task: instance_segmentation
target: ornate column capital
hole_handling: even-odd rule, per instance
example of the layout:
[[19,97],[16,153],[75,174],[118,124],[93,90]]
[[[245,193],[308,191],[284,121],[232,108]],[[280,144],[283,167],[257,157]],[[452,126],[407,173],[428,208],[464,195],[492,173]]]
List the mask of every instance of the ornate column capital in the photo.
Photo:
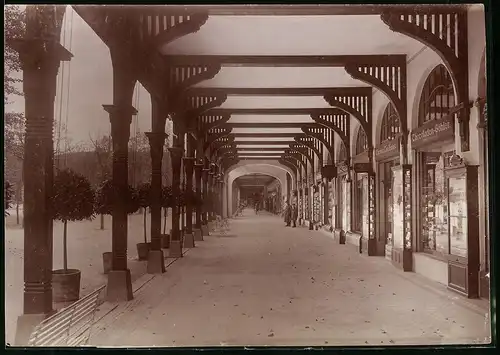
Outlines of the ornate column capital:
[[169,136],[165,133],[159,132],[145,132],[145,134],[148,139],[149,144],[150,148],[151,156],[153,158],[157,156],[161,156],[163,152],[163,147],[165,143],[165,139]]
[[194,157],[184,157],[182,158],[186,173],[188,180],[191,180],[192,178],[193,171],[195,159]]
[[126,117],[131,119],[127,122],[122,123],[130,125],[132,120],[132,116],[138,113],[137,109],[131,105],[130,106],[126,105],[103,104],[102,106],[104,110],[108,113],[112,124],[115,121],[124,121],[123,118]]
[[195,165],[196,158],[194,157],[189,157],[187,156],[182,158],[185,163],[185,164],[189,164],[193,166]]
[[168,134],[164,132],[145,132],[146,137],[147,137],[150,144],[152,146],[157,144],[161,146],[162,145],[163,145],[165,140],[168,136]]
[[169,147],[168,150],[173,158],[178,159],[179,159],[180,162],[180,158],[181,159],[184,152],[184,149],[180,147]]

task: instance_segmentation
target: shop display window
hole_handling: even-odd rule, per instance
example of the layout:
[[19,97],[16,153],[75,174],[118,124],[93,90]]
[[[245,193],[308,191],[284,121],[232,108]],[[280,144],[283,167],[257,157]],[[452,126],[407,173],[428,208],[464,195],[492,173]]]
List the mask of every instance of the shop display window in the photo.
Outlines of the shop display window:
[[[453,232],[451,227],[458,217],[458,214],[452,218],[452,213],[458,213],[456,203],[450,204],[450,194],[454,189],[452,185],[450,189],[449,180],[446,178],[445,171],[449,164],[449,159],[453,152],[446,153],[423,153],[422,156],[423,175],[421,180],[422,184],[421,189],[421,230],[420,232],[423,251],[426,252],[439,255],[445,255],[450,254],[450,236]],[[452,198],[456,199],[459,197],[455,196]]]
[[466,179],[464,175],[460,177],[451,177],[447,179],[448,189],[449,221],[449,233],[450,237],[449,241],[450,253],[451,255],[460,256],[466,258],[467,256],[467,211],[466,188]]
[[393,211],[392,222],[392,243],[395,248],[403,249],[404,239],[404,216],[403,193],[403,172],[400,165],[392,169],[392,182],[393,202],[392,213]]

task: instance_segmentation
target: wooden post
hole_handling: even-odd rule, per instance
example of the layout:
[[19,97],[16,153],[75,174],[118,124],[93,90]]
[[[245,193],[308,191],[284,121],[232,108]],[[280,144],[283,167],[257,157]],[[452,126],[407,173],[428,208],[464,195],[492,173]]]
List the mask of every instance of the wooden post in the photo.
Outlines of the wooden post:
[[[163,132],[147,132],[146,135],[149,141],[151,157],[151,211],[151,249],[148,256],[147,272],[153,274],[165,272],[164,258],[162,249],[161,248],[161,208],[162,180],[161,172],[162,168],[163,150],[164,145],[167,134]],[[155,105],[153,103],[153,111]]]
[[[196,191],[196,195],[199,200],[202,200],[202,193],[201,189],[202,183],[202,172],[203,164],[195,163],[194,165],[195,177]],[[202,211],[199,205],[196,209],[196,219],[194,233],[194,237],[195,241],[203,241],[202,224]]]
[[183,252],[181,242],[179,225],[180,219],[179,210],[180,174],[181,165],[181,161],[183,153],[183,148],[178,146],[173,146],[175,147],[168,148],[171,155],[172,175],[172,197],[174,202],[172,209],[172,230],[169,253],[169,257],[183,257]]
[[183,157],[186,179],[186,187],[185,191],[186,203],[186,228],[184,236],[184,247],[189,248],[195,247],[195,243],[193,233],[192,222],[193,212],[193,208],[192,201],[194,196],[193,195],[192,184],[193,186],[193,171],[195,159],[194,157]]
[[50,207],[53,179],[53,138],[54,104],[57,74],[61,61],[69,61],[72,56],[59,42],[62,22],[66,6],[29,5],[26,9],[26,30],[24,38],[12,41],[11,45],[19,54],[23,72],[23,89],[25,96],[26,127],[23,168],[24,184],[24,275],[23,313],[18,319],[15,343],[19,345],[26,345],[33,329],[39,322],[52,313],[52,223]]
[[137,110],[132,105],[132,99],[137,77],[132,46],[125,46],[113,45],[110,49],[113,71],[113,105],[103,105],[103,107],[110,115],[113,154],[112,169],[112,178],[114,194],[112,216],[112,270],[108,273],[107,297],[108,301],[127,301],[133,299],[130,270],[127,265],[128,205],[128,146],[130,135],[130,126],[133,115],[137,114]]

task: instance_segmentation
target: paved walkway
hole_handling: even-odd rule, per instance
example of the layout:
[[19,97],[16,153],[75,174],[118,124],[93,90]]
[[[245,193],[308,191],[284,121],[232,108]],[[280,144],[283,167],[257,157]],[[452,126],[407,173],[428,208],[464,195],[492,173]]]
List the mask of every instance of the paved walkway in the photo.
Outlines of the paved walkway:
[[335,243],[326,233],[299,228],[285,228],[284,224],[277,216],[265,215],[255,216],[252,211],[246,210],[243,217],[231,220],[231,233],[225,236],[215,235],[207,237],[182,258],[171,264],[165,274],[151,277],[137,290],[133,301],[117,305],[115,309],[97,322],[89,344],[101,346],[221,346],[293,345],[297,346],[480,343],[489,342],[489,321],[483,308],[439,286],[424,281],[415,274],[399,272],[386,259],[356,254],[353,248]]
[[[80,295],[81,298],[107,282],[107,276],[103,274],[102,252],[111,250],[111,227],[112,221],[110,216],[105,216],[105,230],[100,230],[100,221],[99,217],[92,221],[71,222],[68,226],[68,267],[81,270],[81,286]],[[23,229],[15,224],[15,212],[11,211],[11,216],[6,218],[5,241],[5,318],[6,342],[13,343],[15,336],[17,319],[23,309],[23,294],[24,244]],[[128,264],[133,282],[146,273],[147,262],[137,260],[137,249],[136,244],[143,241],[143,214],[134,214],[128,216]],[[53,247],[54,269],[62,268],[63,264],[62,236],[63,232],[63,224],[57,221],[54,224],[54,238]],[[150,241],[150,214],[147,214],[147,237]],[[170,228],[170,214],[167,223],[167,232]],[[65,305],[53,304],[58,309]]]

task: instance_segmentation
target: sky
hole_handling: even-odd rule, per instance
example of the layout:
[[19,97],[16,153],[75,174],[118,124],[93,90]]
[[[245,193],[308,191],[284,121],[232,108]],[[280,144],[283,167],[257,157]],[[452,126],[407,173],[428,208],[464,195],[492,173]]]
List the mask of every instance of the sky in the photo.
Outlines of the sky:
[[[73,54],[72,60],[63,64],[59,69],[58,78],[58,87],[55,102],[55,118],[58,123],[61,117],[64,123],[67,116],[67,136],[74,142],[90,143],[89,134],[93,138],[106,134],[110,134],[110,123],[108,114],[103,110],[102,104],[112,104],[112,66],[108,47],[101,40],[69,5],[66,12],[61,41],[64,47]],[[145,132],[151,130],[151,109],[150,94],[138,83],[134,95],[133,104],[139,111],[137,121],[140,132]],[[8,111],[24,112],[24,97],[14,97],[8,98],[13,102],[5,108]],[[134,121],[131,126],[131,136],[135,135]],[[61,78],[64,78],[63,90],[61,90]],[[17,74],[22,78],[22,73]],[[137,105],[137,95],[139,100]]]

